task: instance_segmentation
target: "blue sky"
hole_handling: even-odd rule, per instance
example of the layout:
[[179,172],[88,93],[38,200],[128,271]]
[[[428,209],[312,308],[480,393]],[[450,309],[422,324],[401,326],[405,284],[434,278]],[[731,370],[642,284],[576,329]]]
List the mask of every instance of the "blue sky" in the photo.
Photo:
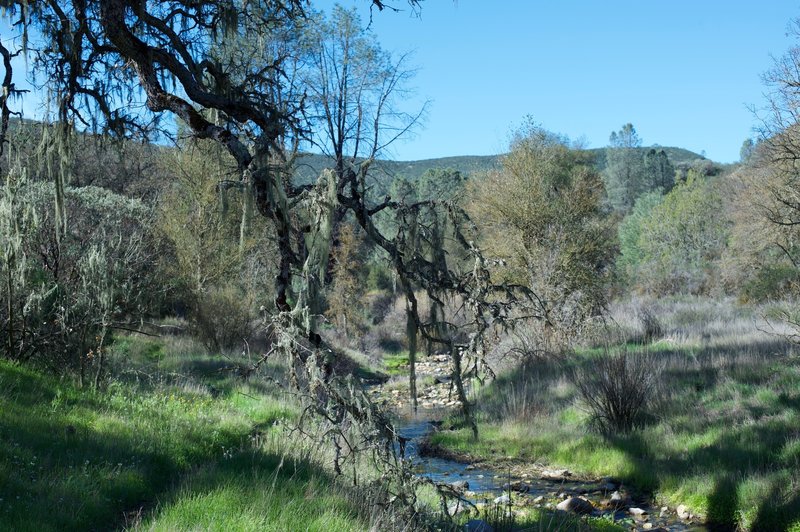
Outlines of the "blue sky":
[[[789,21],[800,16],[800,1],[770,0],[765,2],[706,0],[664,2],[576,0],[551,1],[537,0],[425,0],[419,18],[411,15],[405,0],[388,0],[404,12],[374,12],[372,28],[384,48],[396,53],[413,51],[412,63],[419,71],[413,83],[417,97],[406,102],[409,111],[417,110],[425,100],[431,100],[427,116],[414,137],[394,144],[386,156],[400,161],[459,155],[495,154],[506,150],[510,133],[529,116],[546,128],[586,142],[591,147],[606,146],[610,132],[631,121],[646,145],[678,146],[700,152],[719,162],[737,161],[742,142],[758,122],[748,107],[764,105],[761,74],[796,40],[786,34]],[[339,0],[344,7],[357,7],[367,21],[369,0]],[[312,0],[316,7],[327,10],[334,5],[333,0]],[[8,25],[0,25],[0,37],[10,37]],[[31,100],[25,103],[27,117],[35,114]],[[23,69],[21,58],[16,67]]]
[[[510,133],[528,114],[548,129],[587,141],[590,147],[606,146],[610,132],[631,121],[646,145],[678,146],[705,153],[709,158],[726,163],[738,160],[742,141],[750,135],[757,122],[748,105],[763,105],[764,87],[759,76],[772,65],[772,56],[779,56],[796,41],[786,33],[789,21],[800,16],[800,1],[678,1],[664,2],[573,0],[556,1],[518,0],[483,1],[473,0],[424,0],[420,18],[411,17],[404,0],[394,0],[394,5],[406,10],[401,13],[374,13],[372,27],[383,47],[393,52],[414,51],[414,63],[420,70],[414,81],[419,101],[432,100],[426,121],[413,139],[395,145],[390,154],[393,158],[408,160],[457,155],[492,154],[505,151]],[[367,0],[343,0],[338,3],[346,7],[358,6],[368,20]],[[318,8],[328,9],[334,1],[314,1]]]

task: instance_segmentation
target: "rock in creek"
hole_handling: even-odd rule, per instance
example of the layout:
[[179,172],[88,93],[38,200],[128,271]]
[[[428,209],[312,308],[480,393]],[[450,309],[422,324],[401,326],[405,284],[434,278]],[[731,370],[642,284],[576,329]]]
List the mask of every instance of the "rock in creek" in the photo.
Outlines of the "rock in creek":
[[676,510],[677,514],[679,518],[685,520],[689,519],[691,514],[690,513],[688,507],[684,505],[679,505]]
[[606,501],[603,501],[602,506],[609,509],[622,509],[628,507],[632,502],[630,498],[626,495],[621,494],[619,491],[615,491],[615,492],[611,494],[610,500]]
[[461,481],[456,481],[451,483],[450,486],[454,489],[462,492],[468,489],[469,489],[469,482],[465,480],[459,480]]
[[590,514],[594,509],[593,505],[587,500],[576,497],[571,497],[559,503],[556,507],[557,510],[574,512],[580,514]]
[[508,504],[510,503],[510,499],[509,495],[505,494],[494,499],[494,504],[498,505],[503,504]]
[[540,474],[540,478],[546,480],[563,480],[567,477],[571,477],[571,472],[565,468],[560,470],[543,470]]

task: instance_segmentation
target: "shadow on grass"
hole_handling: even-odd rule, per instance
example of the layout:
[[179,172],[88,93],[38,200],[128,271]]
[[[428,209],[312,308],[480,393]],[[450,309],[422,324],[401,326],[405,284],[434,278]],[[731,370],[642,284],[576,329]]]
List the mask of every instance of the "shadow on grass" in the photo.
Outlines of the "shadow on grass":
[[213,459],[221,448],[240,446],[246,435],[224,427],[213,433],[189,427],[191,419],[164,413],[155,401],[148,404],[127,402],[129,398],[79,391],[50,377],[44,377],[24,368],[0,363],[0,496],[0,528],[16,530],[74,530],[109,529],[118,523],[124,511],[140,506],[170,487],[189,466]]
[[706,525],[709,530],[715,532],[732,532],[738,529],[739,519],[738,484],[732,475],[728,474],[720,477],[716,480],[712,493],[708,496],[708,507]]
[[793,524],[795,527],[800,520],[800,493],[795,492],[787,497],[785,486],[773,485],[768,495],[759,506],[756,512],[750,529],[755,532],[781,530],[788,530]]

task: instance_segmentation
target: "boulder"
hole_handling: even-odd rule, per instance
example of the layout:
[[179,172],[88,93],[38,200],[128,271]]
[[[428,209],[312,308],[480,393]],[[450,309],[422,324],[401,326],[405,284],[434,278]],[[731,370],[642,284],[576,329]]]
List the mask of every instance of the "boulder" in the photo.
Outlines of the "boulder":
[[691,514],[690,513],[688,507],[684,505],[680,505],[676,508],[676,512],[679,518],[685,520],[689,519]]
[[447,506],[447,512],[450,517],[454,517],[468,510],[468,505],[461,501],[456,502],[451,504]]
[[571,476],[570,470],[565,469],[558,470],[543,470],[540,474],[540,478],[546,480],[563,480],[567,477]]
[[647,514],[647,511],[643,509],[636,507],[632,507],[628,509],[628,512],[632,515],[636,517],[641,517]]
[[616,491],[611,494],[610,500],[608,502],[608,507],[612,509],[621,509],[630,506],[631,502],[630,498],[626,495],[621,494],[619,491]]
[[559,503],[556,507],[557,510],[573,512],[579,514],[591,514],[594,509],[592,503],[584,499],[577,497],[571,497]]
[[469,482],[465,480],[461,480],[450,483],[452,484],[449,485],[454,489],[462,492],[468,489],[469,489]]

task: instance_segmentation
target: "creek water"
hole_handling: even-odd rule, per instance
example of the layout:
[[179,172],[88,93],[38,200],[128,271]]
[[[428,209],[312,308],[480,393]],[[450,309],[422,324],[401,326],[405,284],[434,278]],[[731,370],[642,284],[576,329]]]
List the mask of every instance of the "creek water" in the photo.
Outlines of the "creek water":
[[[511,492],[511,498],[518,501],[525,497],[531,502],[538,497],[543,497],[542,503],[549,502],[553,504],[559,501],[559,494],[581,495],[587,498],[598,509],[601,500],[609,498],[610,493],[597,490],[597,484],[578,480],[552,480],[514,477],[510,473],[472,465],[445,458],[420,455],[420,445],[436,428],[436,420],[441,419],[444,412],[440,410],[419,411],[415,417],[403,417],[398,424],[400,435],[408,440],[405,447],[405,457],[411,460],[417,474],[441,483],[468,482],[468,491],[476,495],[469,497],[473,503],[492,502],[494,498],[508,492],[507,488],[510,483],[523,482],[525,486],[525,493]],[[633,520],[631,515],[623,510],[595,510],[594,516],[612,515],[615,520],[626,519],[626,528],[633,530],[703,531],[707,530],[704,526],[679,519],[674,510],[665,512],[661,517],[659,508],[654,508],[648,503],[640,503],[635,505],[647,512],[647,520]]]

